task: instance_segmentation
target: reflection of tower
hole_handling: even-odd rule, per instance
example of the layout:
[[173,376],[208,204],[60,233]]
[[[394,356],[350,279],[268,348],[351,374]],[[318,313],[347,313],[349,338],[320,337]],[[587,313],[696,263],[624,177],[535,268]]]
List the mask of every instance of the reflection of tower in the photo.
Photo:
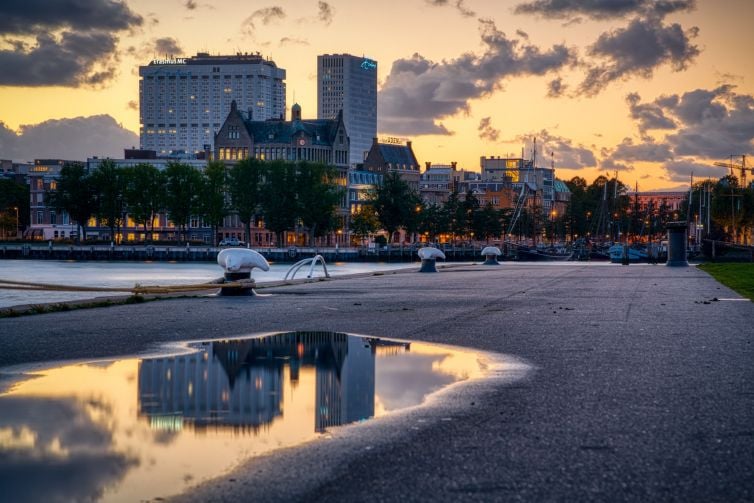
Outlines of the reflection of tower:
[[229,343],[213,343],[211,347],[197,353],[172,357],[145,359],[139,364],[139,406],[140,414],[147,416],[154,428],[181,428],[187,423],[196,428],[205,428],[209,426],[227,426],[243,429],[250,427],[255,430],[260,426],[267,424],[282,413],[282,362],[275,360],[269,360],[252,366],[243,364],[247,348],[237,342]]
[[375,356],[372,346],[366,339],[337,333],[330,345],[322,348],[316,361],[317,376],[316,383],[315,430],[322,431],[329,427],[365,419],[374,416],[375,369]]

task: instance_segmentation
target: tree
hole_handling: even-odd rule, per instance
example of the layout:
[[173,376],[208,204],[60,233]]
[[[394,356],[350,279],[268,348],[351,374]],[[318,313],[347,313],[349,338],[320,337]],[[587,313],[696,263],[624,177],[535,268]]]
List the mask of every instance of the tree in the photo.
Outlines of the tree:
[[419,228],[419,232],[426,235],[430,241],[435,242],[440,234],[448,233],[450,228],[450,220],[448,212],[442,207],[436,204],[429,204],[424,207],[421,213],[421,218]]
[[186,240],[188,223],[191,215],[199,214],[201,189],[201,173],[195,168],[184,163],[170,162],[165,170],[166,184],[166,192],[165,207],[172,222],[179,227],[179,232]]
[[275,233],[278,245],[282,246],[282,233],[293,229],[296,223],[297,215],[296,188],[296,164],[280,160],[265,162],[263,173],[264,181],[260,199],[266,227]]
[[30,205],[29,186],[25,184],[20,184],[10,179],[0,179],[0,213],[4,218],[2,226],[5,233],[15,232],[17,227],[22,228],[28,223],[29,209]]
[[231,209],[237,213],[240,221],[244,224],[246,233],[247,243],[251,243],[251,224],[259,212],[262,199],[261,194],[261,186],[264,169],[261,161],[253,158],[247,158],[240,161],[228,171],[228,189],[230,197]]
[[[219,161],[210,161],[205,169],[202,179],[201,214],[205,221],[210,223],[212,228],[213,240],[213,245],[217,247],[217,242],[218,230],[228,212],[226,201],[227,179],[225,165]],[[250,242],[248,228],[247,230],[247,243]]]
[[[144,231],[147,241],[149,241],[149,237],[154,231],[154,217],[163,207],[166,195],[165,190],[165,175],[151,164],[141,163],[134,166],[121,169],[124,180],[124,190],[126,205],[129,215],[137,225],[143,225]],[[151,233],[148,226],[151,222]]]
[[125,188],[125,178],[120,170],[111,159],[105,159],[91,174],[91,179],[97,201],[97,207],[95,213],[99,219],[109,227],[111,240],[116,240],[116,227],[120,228],[125,212],[125,200],[124,196]]
[[308,230],[310,247],[314,245],[314,238],[324,235],[335,227],[336,221],[336,210],[343,194],[337,183],[337,171],[335,167],[321,163],[312,163],[302,162],[297,165],[296,179],[297,216]]
[[91,178],[82,164],[66,163],[61,169],[60,175],[57,181],[57,187],[55,191],[48,192],[46,196],[47,204],[57,209],[66,211],[77,224],[81,231],[81,235],[85,241],[88,221],[97,209],[97,200]]
[[379,230],[380,223],[374,208],[370,205],[365,205],[359,211],[352,215],[350,225],[351,232],[362,240]]
[[477,239],[484,241],[488,241],[490,237],[499,237],[503,232],[503,228],[501,218],[501,212],[495,209],[490,201],[485,206],[474,211],[473,218],[472,229]]
[[388,233],[388,243],[392,241],[394,234],[399,228],[406,227],[415,212],[416,207],[421,201],[419,197],[396,172],[389,172],[384,176],[382,185],[377,188],[373,204],[381,224]]

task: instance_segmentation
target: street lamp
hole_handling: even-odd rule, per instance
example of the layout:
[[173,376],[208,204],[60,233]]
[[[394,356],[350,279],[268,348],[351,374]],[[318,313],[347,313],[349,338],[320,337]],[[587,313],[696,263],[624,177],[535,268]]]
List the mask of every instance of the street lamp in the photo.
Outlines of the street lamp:
[[19,207],[17,206],[12,207],[15,211],[15,233],[14,240],[18,240],[19,226]]

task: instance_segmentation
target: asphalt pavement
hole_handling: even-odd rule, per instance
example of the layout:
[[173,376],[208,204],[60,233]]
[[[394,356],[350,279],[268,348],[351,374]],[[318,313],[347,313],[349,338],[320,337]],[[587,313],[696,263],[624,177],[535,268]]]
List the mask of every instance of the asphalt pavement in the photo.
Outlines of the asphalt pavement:
[[454,387],[427,406],[340,429],[313,443],[250,460],[231,474],[209,482],[178,500],[282,501],[754,501],[754,303],[744,300],[699,269],[644,265],[503,263],[499,266],[457,266],[432,274],[409,272],[265,288],[254,298],[203,297],[0,319],[0,367],[38,362],[148,353],[167,341],[222,337],[280,331],[334,331],[458,345],[503,354],[522,364],[484,380]]

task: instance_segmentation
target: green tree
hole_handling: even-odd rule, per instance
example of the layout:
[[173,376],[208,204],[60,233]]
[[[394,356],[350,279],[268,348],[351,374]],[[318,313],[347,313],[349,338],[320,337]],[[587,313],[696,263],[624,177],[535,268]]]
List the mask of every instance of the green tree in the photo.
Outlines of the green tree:
[[296,187],[296,164],[280,160],[276,160],[265,163],[263,172],[264,181],[261,192],[261,203],[266,227],[276,234],[278,245],[282,247],[282,236],[285,231],[292,230],[296,224],[297,214]]
[[449,221],[449,214],[442,206],[435,204],[428,204],[422,209],[419,231],[427,236],[428,240],[434,242],[442,234],[448,233],[450,228]]
[[179,234],[182,234],[184,240],[187,239],[187,229],[189,220],[192,215],[199,214],[202,183],[201,173],[195,168],[184,163],[170,162],[165,170],[166,184],[166,192],[165,207],[171,220],[179,229]]
[[308,230],[310,247],[314,245],[314,238],[324,235],[335,227],[337,222],[336,211],[343,194],[343,192],[337,184],[337,171],[335,167],[321,163],[312,163],[302,162],[297,165],[296,180],[297,215]]
[[380,223],[374,208],[370,205],[365,205],[358,211],[352,215],[350,225],[351,232],[356,236],[363,240],[367,238],[374,233],[380,228]]
[[473,216],[472,229],[478,240],[487,241],[492,237],[499,237],[503,232],[503,227],[501,217],[501,212],[494,208],[490,201],[486,205],[474,211]]
[[[227,182],[226,171],[224,163],[220,161],[210,161],[203,174],[202,181],[202,188],[200,212],[205,221],[210,223],[212,229],[213,241],[213,245],[217,247],[217,242],[218,230],[228,212],[226,202]],[[248,229],[247,231],[247,242],[250,242]]]
[[91,178],[96,197],[98,202],[95,213],[100,220],[110,229],[110,240],[116,240],[116,227],[119,228],[125,215],[125,179],[120,168],[118,168],[112,160],[106,158],[91,174]]
[[30,201],[29,197],[29,186],[25,184],[20,184],[10,179],[0,179],[0,215],[3,215],[3,222],[2,226],[5,234],[15,233],[17,227],[22,230],[28,222]]
[[416,206],[420,204],[420,198],[396,172],[390,172],[385,175],[382,184],[377,188],[373,204],[381,224],[388,234],[388,243],[392,241],[394,233],[400,228],[405,228],[414,217]]
[[163,173],[151,164],[141,163],[134,166],[121,169],[124,179],[124,193],[129,215],[137,225],[142,225],[148,242],[154,230],[154,218],[163,207],[166,195],[165,190],[165,177]]
[[66,163],[61,169],[60,175],[57,181],[57,187],[55,191],[48,192],[46,196],[47,205],[67,212],[81,230],[81,237],[86,241],[87,225],[88,221],[97,209],[97,199],[92,181],[82,163]]
[[230,197],[231,209],[237,213],[240,221],[244,224],[247,242],[251,243],[251,226],[260,210],[262,198],[261,189],[262,179],[264,171],[262,162],[253,158],[247,158],[240,161],[228,170],[228,190]]

